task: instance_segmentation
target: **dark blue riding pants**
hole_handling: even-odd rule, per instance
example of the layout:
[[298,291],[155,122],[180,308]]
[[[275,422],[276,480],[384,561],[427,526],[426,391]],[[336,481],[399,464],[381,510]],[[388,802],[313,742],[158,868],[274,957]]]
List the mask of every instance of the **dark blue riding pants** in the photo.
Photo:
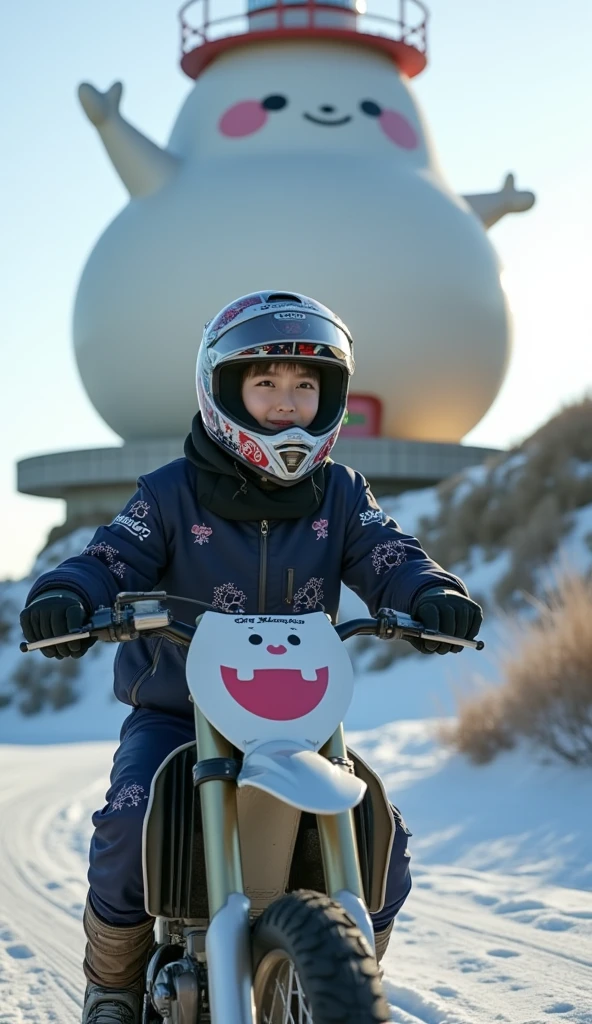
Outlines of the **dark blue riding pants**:
[[[93,815],[95,830],[91,842],[88,878],[91,890],[91,901],[98,914],[111,924],[132,925],[147,919],[144,903],[142,863],[142,827],[152,779],[163,760],[177,747],[192,740],[195,736],[193,720],[147,709],[136,709],[125,721],[122,728],[120,745],[115,754],[105,806]],[[375,932],[384,930],[401,907],[411,888],[407,843],[408,833],[399,813],[394,811],[397,826],[388,874],[385,905],[381,911],[372,916]]]

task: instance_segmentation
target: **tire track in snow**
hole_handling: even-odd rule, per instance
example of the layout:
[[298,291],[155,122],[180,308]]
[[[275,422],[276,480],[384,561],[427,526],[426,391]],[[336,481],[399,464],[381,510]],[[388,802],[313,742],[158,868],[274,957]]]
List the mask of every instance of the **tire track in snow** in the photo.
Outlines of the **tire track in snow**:
[[[555,1014],[574,1024],[592,1024],[592,971],[592,936],[550,933],[545,938],[529,924],[509,921],[506,913],[501,919],[491,907],[482,907],[477,893],[476,903],[468,903],[466,897],[475,898],[475,894],[445,891],[450,880],[448,867],[443,868],[442,890],[438,891],[438,867],[434,865],[429,869],[434,888],[428,893],[417,887],[394,925],[399,941],[391,946],[387,954],[385,975],[387,996],[393,1005],[392,1019],[400,1024],[479,1024],[494,1021],[506,1021],[512,1024],[542,1024]],[[504,876],[497,876],[500,887],[504,885]]]
[[[55,1021],[61,1024],[73,1024],[80,1019],[84,982],[81,966],[83,943],[81,923],[81,894],[86,892],[86,853],[72,848],[69,838],[73,829],[59,828],[74,801],[81,801],[81,812],[86,820],[97,801],[93,794],[104,789],[109,767],[109,749],[106,745],[81,744],[61,747],[0,747],[0,923],[0,996],[3,1024],[44,1024]],[[14,956],[14,946],[23,948],[23,957]],[[2,933],[13,937],[12,943],[1,940]]]
[[[504,928],[500,929],[491,924],[494,915],[463,906],[460,900],[455,901],[451,896],[428,896],[423,892],[414,890],[414,905],[416,910],[421,912],[422,916],[470,932],[477,934],[491,942],[521,946],[538,953],[559,958],[579,967],[592,968],[592,943],[582,941],[582,946],[589,949],[589,955],[582,956],[565,949],[565,938],[552,939],[553,932],[548,933],[549,939],[545,942],[541,941],[539,931],[535,940],[531,935],[532,930],[526,925],[511,921],[504,914]],[[509,956],[516,955],[510,950],[504,950],[503,946],[498,952],[490,952],[490,955]]]

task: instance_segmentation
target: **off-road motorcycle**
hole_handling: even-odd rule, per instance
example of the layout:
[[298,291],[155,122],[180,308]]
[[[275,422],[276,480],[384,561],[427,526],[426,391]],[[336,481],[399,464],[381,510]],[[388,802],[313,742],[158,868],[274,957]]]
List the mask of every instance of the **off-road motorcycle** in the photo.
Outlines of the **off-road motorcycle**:
[[[188,647],[186,673],[190,700],[194,703],[196,740],[177,748],[162,763],[152,782],[143,831],[143,863],[146,911],[155,919],[155,943],[147,969],[142,1024],[382,1024],[390,1018],[374,953],[374,936],[369,912],[382,908],[395,822],[381,778],[345,743],[342,723],[353,693],[353,667],[342,640],[364,633],[388,640],[425,638],[482,650],[483,642],[462,640],[428,630],[403,613],[383,608],[376,618],[361,618],[333,626],[322,611],[300,616],[201,614],[194,626],[172,619],[165,592],[119,593],[112,608],[100,607],[77,635],[113,642],[132,641],[140,635],[159,636]],[[20,645],[25,652],[68,640],[66,636]]]

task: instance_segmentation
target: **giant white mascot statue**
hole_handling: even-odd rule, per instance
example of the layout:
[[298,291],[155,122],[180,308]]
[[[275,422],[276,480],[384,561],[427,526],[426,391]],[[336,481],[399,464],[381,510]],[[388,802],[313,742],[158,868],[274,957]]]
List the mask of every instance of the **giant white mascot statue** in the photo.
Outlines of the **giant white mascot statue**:
[[131,199],[102,235],[90,256],[80,281],[74,317],[75,346],[82,378],[95,407],[124,441],[185,435],[195,408],[193,366],[203,323],[233,297],[264,287],[309,293],[336,310],[352,330],[357,345],[354,391],[376,396],[383,403],[383,433],[393,437],[457,442],[482,418],[498,392],[507,367],[511,341],[511,320],[496,254],[484,231],[505,214],[529,209],[533,194],[516,190],[510,174],[498,193],[459,197],[446,182],[426,122],[408,82],[426,64],[421,45],[379,34],[346,3],[283,6],[273,0],[260,11],[253,7],[243,33],[225,38],[205,27],[186,51],[181,65],[195,80],[163,149],[131,125],[120,113],[121,82],[102,93],[89,84],[80,85],[79,97]]

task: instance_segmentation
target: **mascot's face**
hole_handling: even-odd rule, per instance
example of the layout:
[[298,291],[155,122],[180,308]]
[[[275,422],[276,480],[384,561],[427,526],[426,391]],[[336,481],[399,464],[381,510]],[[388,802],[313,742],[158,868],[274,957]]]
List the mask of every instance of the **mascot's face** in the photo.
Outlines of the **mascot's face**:
[[232,666],[222,664],[220,669],[223,682],[228,692],[239,705],[252,714],[265,719],[283,721],[298,719],[312,712],[321,702],[327,691],[329,680],[329,665],[319,663],[319,653],[309,641],[306,631],[296,625],[287,625],[263,623],[259,625],[250,624],[242,630],[232,652]]
[[188,656],[187,675],[191,692],[197,704],[215,726],[237,745],[243,747],[256,739],[291,738],[316,745],[318,736],[323,735],[322,743],[329,737],[342,719],[351,699],[353,676],[349,657],[325,615],[321,612],[299,617],[259,616],[236,616],[207,613],[198,629]]

